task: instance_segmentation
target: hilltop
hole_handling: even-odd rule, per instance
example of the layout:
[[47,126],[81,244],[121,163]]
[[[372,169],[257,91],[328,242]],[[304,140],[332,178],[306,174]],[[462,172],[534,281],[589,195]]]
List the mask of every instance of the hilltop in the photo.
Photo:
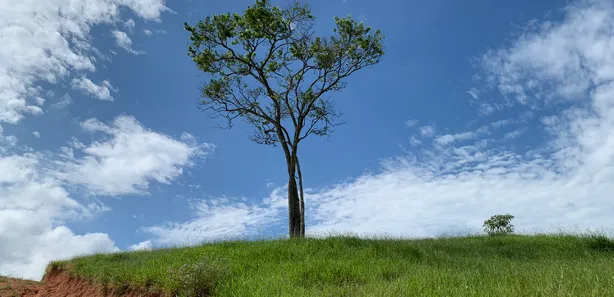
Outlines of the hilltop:
[[[406,296],[610,296],[614,290],[614,241],[602,235],[560,235],[471,236],[430,239],[364,239],[348,236],[340,236],[323,239],[308,238],[299,240],[227,241],[197,246],[108,254],[99,254],[50,263],[43,282],[38,287],[67,293],[73,289],[72,296],[110,296],[115,293],[125,296]],[[28,296],[67,296],[63,295],[23,295]]]

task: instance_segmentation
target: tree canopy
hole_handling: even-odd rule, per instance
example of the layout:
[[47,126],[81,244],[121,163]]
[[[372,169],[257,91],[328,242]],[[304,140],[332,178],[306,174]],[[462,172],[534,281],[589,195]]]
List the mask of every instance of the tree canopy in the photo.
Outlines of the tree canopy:
[[[297,3],[284,9],[270,5],[269,0],[257,0],[255,4],[247,8],[243,14],[231,13],[208,16],[193,26],[184,23],[185,29],[191,33],[188,54],[200,70],[210,75],[201,88],[201,98],[199,106],[215,117],[222,117],[227,121],[223,128],[231,128],[236,119],[241,118],[255,128],[249,139],[261,144],[274,145],[281,144],[286,160],[289,178],[288,192],[291,236],[297,232],[304,235],[304,205],[301,174],[298,156],[298,144],[310,135],[328,136],[339,122],[340,113],[336,110],[329,94],[343,89],[346,85],[345,79],[356,71],[379,62],[384,53],[381,32],[356,21],[349,16],[343,18],[335,17],[335,27],[331,36],[315,36],[315,19],[307,5]],[[301,221],[301,230],[292,230],[297,220]],[[299,197],[296,180],[296,172],[298,176]]]
[[[193,26],[185,25],[185,29],[191,33],[188,52],[200,70],[212,75],[210,81],[203,85],[201,106],[214,112],[213,116],[222,116],[228,120],[227,127],[231,127],[233,120],[240,117],[248,121],[255,129],[251,139],[259,143],[274,145],[283,139],[291,145],[312,134],[328,136],[340,113],[335,110],[332,101],[324,96],[328,92],[341,90],[346,86],[344,79],[361,68],[378,63],[383,54],[382,35],[378,29],[373,35],[370,28],[347,17],[335,18],[336,26],[333,37],[314,37],[314,18],[307,6],[297,4],[285,10],[270,6],[269,1],[258,0],[255,5],[248,8],[243,15],[229,13],[207,17]],[[284,135],[277,135],[279,126],[290,120],[295,131],[290,131],[285,124],[281,130]],[[293,132],[300,132],[295,138]]]

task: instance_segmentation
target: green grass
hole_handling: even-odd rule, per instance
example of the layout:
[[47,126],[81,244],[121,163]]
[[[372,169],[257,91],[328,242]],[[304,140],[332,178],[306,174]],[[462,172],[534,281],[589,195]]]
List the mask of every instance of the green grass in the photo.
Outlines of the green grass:
[[[477,236],[406,240],[394,239],[361,239],[349,236],[342,236],[319,239],[220,242],[201,246],[89,256],[51,263],[48,269],[57,268],[67,269],[71,274],[90,279],[106,286],[124,288],[129,287],[156,288],[171,296],[186,294],[198,296],[198,291],[216,296],[485,296],[614,296],[614,241],[599,235],[510,235],[506,236]],[[198,262],[200,266],[189,266]]]

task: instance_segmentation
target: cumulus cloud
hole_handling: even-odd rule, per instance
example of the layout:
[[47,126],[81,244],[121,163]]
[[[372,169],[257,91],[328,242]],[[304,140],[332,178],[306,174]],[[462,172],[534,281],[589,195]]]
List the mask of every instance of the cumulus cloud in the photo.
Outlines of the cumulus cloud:
[[55,84],[71,76],[72,72],[92,72],[96,70],[95,61],[96,49],[90,42],[89,34],[92,26],[119,21],[121,8],[127,7],[139,17],[151,20],[159,20],[161,12],[168,11],[163,0],[100,0],[94,1],[76,0],[69,3],[55,1],[26,0],[15,2],[0,2],[0,36],[2,36],[2,47],[0,47],[0,122],[17,123],[27,114],[41,114],[42,110],[36,103],[35,97],[42,91],[34,85],[40,81]]
[[[314,234],[331,231],[351,231],[361,235],[380,234],[427,237],[453,232],[465,233],[479,231],[484,220],[494,214],[511,213],[516,216],[515,223],[519,232],[550,231],[558,229],[599,229],[611,233],[614,185],[614,58],[610,47],[614,42],[614,4],[609,1],[586,0],[573,3],[566,7],[564,19],[533,22],[520,34],[515,34],[510,43],[484,53],[481,57],[483,84],[476,87],[482,92],[493,90],[499,93],[500,102],[487,102],[493,109],[514,106],[521,110],[514,119],[492,122],[487,129],[501,129],[510,124],[520,125],[537,110],[551,115],[542,119],[540,126],[518,128],[498,138],[481,139],[465,136],[466,142],[444,146],[434,145],[409,155],[396,157],[383,162],[381,172],[362,175],[354,179],[322,189],[306,189],[307,233]],[[187,235],[202,239],[222,234],[239,234],[259,229],[245,222],[255,221],[257,226],[264,224],[279,225],[279,215],[285,213],[283,205],[273,206],[268,202],[257,205],[243,205],[233,200],[212,205],[188,222],[150,228],[155,240],[162,242],[179,241]],[[504,142],[524,132],[527,128],[542,132],[544,141],[539,147],[510,149]],[[423,126],[420,133],[445,142],[451,137],[437,138],[434,126]],[[218,223],[217,216],[228,215],[223,224]],[[561,106],[571,106],[561,111]]]
[[141,18],[160,22],[160,17],[162,12],[176,13],[169,8],[165,6],[165,1],[155,0],[120,0],[116,3],[127,6],[139,15]]
[[112,33],[115,39],[116,43],[116,45],[124,49],[130,53],[136,55],[142,54],[145,52],[139,51],[135,51],[132,47],[132,41],[131,39],[125,32],[117,30],[113,30]]
[[154,33],[150,30],[145,29],[143,32],[148,36],[150,36]]
[[76,235],[66,228],[57,224],[67,220],[89,217],[93,215],[104,208],[85,206],[73,199],[57,179],[43,174],[42,165],[44,157],[40,154],[31,154],[0,156],[0,226],[0,275],[7,275],[23,277],[37,280],[41,278],[45,268],[50,260],[79,254],[85,252],[96,252],[109,251],[115,248],[113,243],[106,234],[89,233],[84,235]]
[[[101,203],[74,190],[76,185],[84,188],[88,193],[100,196],[113,196],[121,194],[146,193],[151,182],[168,183],[182,173],[182,168],[190,165],[194,158],[205,156],[210,145],[197,143],[195,139],[190,139],[189,143],[146,129],[131,116],[118,116],[110,125],[91,118],[81,123],[84,130],[101,134],[99,140],[86,144],[74,139],[57,154],[47,153],[0,154],[0,234],[0,274],[39,279],[42,275],[45,267],[50,260],[88,253],[119,250],[106,234],[92,233],[77,236],[64,226],[64,222],[90,218],[109,209]],[[138,245],[143,248],[145,243]]]
[[144,241],[137,244],[131,245],[127,250],[134,251],[151,250],[152,248],[152,242],[148,240],[146,241]]
[[0,150],[5,150],[9,147],[11,147],[15,146],[18,142],[18,140],[16,136],[12,135],[3,136],[1,132],[0,135],[0,144],[7,147],[0,148]]
[[[87,179],[73,180],[66,170],[70,167],[94,169],[91,160],[96,159],[102,171],[117,154],[107,141],[115,141],[121,150],[123,143],[116,136],[125,131],[112,124],[107,125],[113,134],[107,134],[108,139],[94,142],[88,145],[75,141],[68,147],[63,147],[59,153],[39,153],[31,148],[2,145],[0,149],[0,274],[39,280],[47,263],[51,260],[98,252],[109,252],[118,250],[107,234],[95,233],[75,234],[63,224],[70,221],[88,219],[109,209],[96,199],[73,192],[77,185],[90,189]],[[96,26],[121,22],[120,13],[128,8],[135,16],[148,20],[159,21],[161,13],[168,10],[164,5],[164,0],[133,0],[55,1],[25,0],[16,2],[0,1],[0,34],[3,43],[0,49],[0,123],[18,124],[27,114],[42,114],[45,98],[54,97],[53,91],[43,89],[40,83],[62,86],[64,82],[70,82],[73,87],[104,100],[111,100],[111,84],[104,80],[98,86],[86,77],[87,73],[96,72],[98,61],[109,61],[91,42],[90,30]],[[142,193],[146,190],[144,181],[170,180],[172,171],[163,169],[168,165],[157,166],[156,162],[172,164],[178,168],[187,164],[181,157],[164,159],[165,155],[159,151],[153,152],[142,151],[141,164],[148,164],[150,170],[135,170],[133,174],[146,176],[128,178]],[[50,105],[55,109],[70,105],[70,97],[66,94]],[[165,139],[139,126],[142,132],[157,139]],[[99,189],[95,182],[90,188]],[[122,184],[123,189],[134,190]],[[149,158],[149,162],[142,161]]]
[[32,133],[35,138],[40,138],[41,135],[40,134],[38,131],[35,131],[33,132]]
[[[0,210],[5,220],[2,224],[3,226],[13,225],[16,227],[9,230],[2,230],[0,247],[3,252],[0,256],[0,274],[35,280],[40,280],[46,267],[50,260],[71,258],[76,256],[94,253],[102,253],[118,251],[113,242],[106,233],[88,233],[84,235],[77,235],[65,226],[52,227],[45,220],[31,220],[33,213],[19,212],[17,216]],[[23,224],[23,220],[33,222],[43,222],[42,224],[34,223]]]
[[117,91],[112,86],[108,80],[104,80],[99,86],[86,77],[79,77],[73,79],[71,83],[72,87],[75,89],[83,91],[93,96],[98,99],[103,100],[114,101],[110,91]]
[[125,27],[131,32],[133,31],[135,27],[135,23],[133,19],[129,19],[129,20],[123,23],[124,27]]
[[[101,195],[113,195],[143,193],[152,181],[168,184],[172,180],[183,173],[183,168],[192,164],[192,159],[199,156],[206,156],[214,146],[207,144],[199,144],[193,139],[183,142],[163,134],[158,133],[145,128],[133,117],[126,116],[119,116],[109,125],[94,119],[89,119],[81,123],[83,129],[90,132],[100,132],[105,140],[94,142],[88,145],[80,143],[64,149],[69,152],[66,156],[71,157],[68,161],[61,163],[62,172],[58,176],[71,183],[84,185],[91,193]],[[73,158],[75,148],[84,155],[79,158]]]

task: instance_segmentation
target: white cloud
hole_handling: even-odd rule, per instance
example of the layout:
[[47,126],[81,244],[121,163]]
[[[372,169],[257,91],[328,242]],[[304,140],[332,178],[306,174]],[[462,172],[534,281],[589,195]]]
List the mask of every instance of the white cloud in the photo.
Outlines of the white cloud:
[[133,251],[152,250],[152,242],[148,240],[147,240],[134,245],[131,245],[128,249],[128,250]]
[[6,230],[0,235],[2,251],[10,254],[0,255],[0,274],[4,275],[36,280],[40,280],[49,261],[53,259],[64,259],[86,254],[96,253],[111,252],[118,250],[107,234],[99,233],[88,233],[84,235],[76,235],[64,226],[53,227],[46,221],[37,216],[37,220],[31,220],[33,216],[38,214],[19,211],[17,215],[0,210],[6,221],[1,224],[7,226],[12,225],[10,230]]
[[[565,99],[575,101],[587,99],[587,92],[596,85],[604,83],[614,78],[614,69],[609,65],[597,65],[605,60],[610,48],[608,37],[610,31],[612,3],[606,1],[588,0],[575,2],[566,8],[568,17],[565,23],[552,27],[552,22],[544,22],[530,27],[521,38],[516,39],[510,48],[489,51],[481,60],[486,72],[488,81],[502,94],[512,96],[516,103],[528,105],[553,103]],[[530,31],[531,27],[537,28]]]
[[114,246],[112,241],[104,234],[89,233],[84,235],[75,235],[65,227],[56,225],[62,221],[92,216],[96,213],[98,209],[85,207],[69,196],[68,192],[63,188],[58,180],[40,173],[44,157],[39,154],[0,156],[0,226],[0,275],[10,275],[40,280],[42,276],[44,269],[50,260],[76,255],[85,252],[95,252],[109,250],[113,250]]
[[410,139],[410,143],[412,146],[416,146],[422,144],[422,142],[414,136],[413,135]]
[[97,141],[78,149],[85,155],[80,158],[74,158],[67,162],[62,163],[62,169],[61,178],[75,184],[81,184],[94,194],[105,195],[117,195],[131,193],[142,193],[147,189],[150,182],[168,183],[183,172],[183,167],[191,165],[193,158],[207,155],[214,146],[207,144],[200,144],[195,141],[183,142],[145,128],[131,116],[118,116],[110,126],[95,119],[84,120],[81,125],[84,130],[91,132],[101,132],[106,137],[106,141]]
[[32,133],[35,138],[40,138],[41,135],[40,134],[38,131],[35,131],[33,132]]
[[186,132],[183,132],[180,137],[181,140],[187,143],[197,143],[197,139],[191,134]]
[[56,102],[55,102],[51,105],[52,107],[57,109],[61,109],[66,107],[72,103],[72,100],[70,96],[71,95],[65,94]]
[[446,145],[450,144],[454,142],[468,140],[476,138],[478,135],[478,133],[472,132],[463,132],[465,133],[454,134],[450,134],[442,135],[435,137],[434,142],[440,145]]
[[4,142],[5,142],[10,146],[14,146],[16,145],[18,141],[17,137],[13,135],[9,135],[4,137]]
[[535,115],[534,114],[532,111],[524,111],[520,116],[520,121],[526,122],[534,118]]
[[166,1],[154,0],[119,0],[118,3],[124,5],[128,7],[137,13],[141,18],[145,19],[149,19],[157,21],[160,21],[160,16],[162,12],[176,13],[164,5]]
[[491,115],[497,111],[501,110],[505,108],[505,104],[487,103],[481,103],[477,108],[479,114],[483,116],[487,116]]
[[79,77],[72,80],[71,84],[74,89],[80,90],[90,94],[98,99],[102,100],[113,101],[113,98],[111,94],[111,90],[115,91],[112,86],[108,80],[104,80],[100,85],[95,84],[89,79],[85,77]]
[[[607,49],[609,44],[614,44],[614,10],[610,1],[585,1],[572,4],[566,10],[567,16],[562,23],[549,22],[538,26],[538,30],[525,32],[508,48],[489,51],[483,58],[486,74],[504,96],[514,94],[516,102],[531,108],[552,106],[563,100],[577,105],[548,121],[552,139],[537,150],[520,155],[480,140],[474,145],[447,148],[423,157],[406,157],[390,160],[379,174],[362,176],[353,181],[309,196],[307,201],[316,208],[311,213],[318,221],[310,230],[348,229],[359,233],[388,232],[396,234],[432,236],[450,229],[461,231],[479,230],[482,222],[492,214],[509,212],[516,215],[516,224],[519,230],[537,230],[558,227],[611,228],[614,220],[609,211],[614,205],[611,194],[614,190],[614,150],[614,68],[614,58]],[[524,133],[525,127],[506,135],[510,137]],[[501,126],[509,122],[498,122],[495,126]],[[381,197],[386,197],[386,203],[381,203]]]
[[125,32],[117,30],[112,31],[112,33],[115,38],[117,46],[118,46],[135,55],[143,54],[144,52],[140,51],[136,51],[132,49],[132,41],[128,35]]
[[38,105],[42,105],[44,104],[46,100],[44,98],[36,96],[35,99],[35,103]]
[[130,193],[147,194],[150,182],[168,183],[182,173],[182,168],[190,165],[194,159],[206,155],[211,146],[197,143],[195,139],[185,143],[165,135],[146,129],[130,116],[119,116],[109,125],[92,118],[82,123],[83,130],[102,134],[102,139],[86,145],[75,138],[57,154],[48,153],[0,154],[0,241],[0,274],[40,279],[48,262],[55,259],[75,256],[79,254],[119,250],[106,234],[92,233],[76,235],[63,225],[66,221],[86,219],[110,209],[93,198],[77,194],[79,186],[93,194],[111,196]]
[[124,27],[125,27],[131,32],[133,31],[135,27],[135,23],[133,19],[129,19],[128,21],[124,22]]
[[518,129],[511,132],[507,133],[504,135],[504,139],[513,139],[518,137],[525,133],[528,129],[529,128],[523,127],[525,128]]
[[[0,148],[0,274],[40,280],[46,266],[50,260],[72,257],[77,255],[118,250],[108,235],[97,233],[75,234],[63,224],[69,221],[88,219],[110,209],[92,197],[81,197],[73,192],[77,184],[89,189],[99,187],[96,183],[88,184],[87,178],[72,180],[67,168],[95,170],[89,160],[99,161],[100,169],[105,170],[109,163],[116,159],[117,153],[109,144],[114,143],[126,153],[125,142],[118,141],[125,131],[114,125],[109,125],[112,132],[108,141],[96,141],[87,146],[74,140],[69,147],[62,148],[60,154],[34,152],[32,148],[13,148],[5,145]],[[92,93],[100,99],[110,100],[111,85],[107,81],[98,86],[86,78],[87,73],[96,71],[96,61],[107,60],[90,42],[96,39],[89,36],[93,26],[122,22],[119,12],[129,7],[136,16],[150,20],[159,20],[161,12],[170,11],[164,5],[164,0],[81,0],[59,1],[24,0],[20,1],[0,1],[0,102],[0,122],[16,124],[28,114],[43,114],[44,97],[54,97],[54,93],[39,86],[40,81],[61,87],[66,81],[74,82],[73,87]],[[163,169],[171,163],[179,170],[186,164],[181,154],[164,160],[164,152],[167,146],[153,151],[141,150],[142,155],[136,160],[150,165],[150,170],[139,169],[131,172],[139,176],[126,177],[143,193],[146,189],[143,180],[170,180],[172,171]],[[60,109],[70,104],[70,97],[66,95],[50,105]],[[166,139],[137,125],[145,135],[157,140]],[[130,189],[123,184],[116,184],[115,191]],[[133,134],[138,137],[144,134]]]
[[476,100],[479,99],[479,93],[480,93],[478,89],[476,88],[472,88],[466,92],[470,95],[471,95],[472,98]]
[[503,121],[499,121],[491,124],[483,126],[474,131],[463,132],[456,134],[452,134],[438,135],[434,137],[434,144],[441,146],[450,145],[456,142],[466,141],[479,138],[479,137],[487,135],[491,133],[490,127],[501,127]]
[[418,122],[419,121],[415,119],[411,119],[407,121],[405,122],[407,123],[405,123],[408,128],[414,127]]
[[512,124],[516,122],[514,119],[504,119],[506,120],[501,120],[490,123],[489,125],[494,128],[498,128]]
[[[548,231],[564,228],[573,230],[602,229],[611,233],[614,220],[612,215],[614,186],[614,59],[610,46],[614,43],[614,2],[589,0],[574,3],[566,8],[564,20],[533,23],[533,28],[515,37],[509,46],[487,52],[482,58],[486,81],[502,95],[502,103],[493,102],[494,106],[503,107],[510,106],[509,95],[513,104],[552,113],[551,117],[543,118],[544,143],[529,151],[516,153],[498,142],[482,139],[458,146],[436,146],[412,155],[393,158],[384,162],[379,173],[361,175],[355,179],[320,190],[307,189],[307,232],[351,231],[361,235],[378,234],[413,236],[434,236],[442,233],[479,231],[484,220],[497,213],[510,213],[516,216],[514,222],[519,232]],[[277,224],[280,217],[261,213],[278,209],[278,214],[285,213],[283,206],[273,207],[268,203],[249,206],[227,201],[216,205],[193,220],[150,229],[158,240],[165,242],[181,241],[190,234],[202,239],[210,234],[242,234],[257,228],[243,222],[255,220],[258,224]],[[561,113],[549,108],[560,102],[573,105]],[[521,124],[527,113],[520,111],[512,124]],[[492,122],[489,127],[497,129],[513,122]],[[423,135],[434,135],[434,131],[425,126]],[[221,223],[216,220],[217,216],[222,216]]]
[[240,237],[248,232],[253,233],[261,231],[282,220],[282,214],[286,203],[284,192],[285,188],[277,188],[259,205],[246,203],[246,199],[238,199],[225,197],[200,201],[196,201],[192,206],[196,214],[196,218],[182,223],[168,223],[164,225],[144,228],[145,231],[153,235],[155,243],[159,245],[186,245],[199,243],[206,240],[216,240]]
[[150,36],[154,33],[152,31],[145,29],[144,32],[147,36]]
[[423,126],[419,128],[419,131],[421,135],[427,137],[431,137],[435,134],[436,130],[434,126]]
[[92,72],[96,70],[94,55],[95,49],[90,43],[89,33],[92,26],[119,21],[120,10],[124,7],[128,7],[140,18],[158,20],[161,12],[169,11],[164,5],[164,0],[76,0],[68,2],[62,1],[23,0],[18,2],[10,1],[0,2],[0,36],[2,36],[2,45],[0,49],[0,122],[17,123],[27,114],[42,114],[42,109],[35,105],[36,97],[42,90],[34,86],[39,80],[55,84],[71,76],[73,72]]

